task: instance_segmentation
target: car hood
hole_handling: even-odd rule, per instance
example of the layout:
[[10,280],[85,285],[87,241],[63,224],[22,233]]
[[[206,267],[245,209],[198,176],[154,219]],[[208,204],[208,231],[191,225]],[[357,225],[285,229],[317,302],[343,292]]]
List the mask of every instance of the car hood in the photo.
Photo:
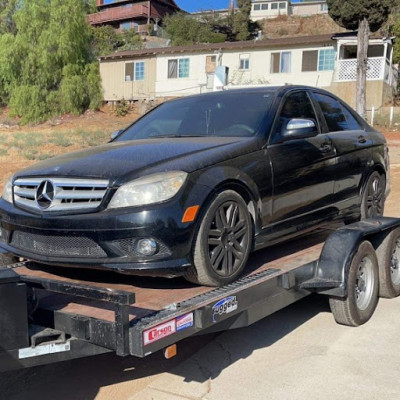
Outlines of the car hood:
[[256,150],[258,146],[258,140],[254,138],[220,137],[191,137],[169,138],[139,140],[115,142],[85,150],[55,157],[39,163],[18,172],[14,177],[52,176],[94,178],[109,179],[111,184],[118,184],[148,174],[172,170],[181,170],[189,173],[194,171]]

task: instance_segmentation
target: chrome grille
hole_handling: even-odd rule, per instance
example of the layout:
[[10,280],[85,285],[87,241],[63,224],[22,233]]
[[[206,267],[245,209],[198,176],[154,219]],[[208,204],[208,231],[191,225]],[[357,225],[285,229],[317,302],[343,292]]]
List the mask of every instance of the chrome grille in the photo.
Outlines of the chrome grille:
[[105,251],[95,242],[91,239],[86,237],[68,236],[52,236],[15,231],[13,232],[10,245],[18,249],[19,249],[37,254],[49,256],[84,257],[106,257],[107,255]]
[[[13,185],[14,200],[16,205],[34,210],[47,212],[56,211],[88,210],[97,208],[101,203],[106,193],[109,181],[105,180],[79,179],[44,177],[38,178],[20,178],[16,180]],[[45,181],[49,181],[54,188],[54,196],[49,207],[43,208],[37,203],[37,192],[40,184]]]

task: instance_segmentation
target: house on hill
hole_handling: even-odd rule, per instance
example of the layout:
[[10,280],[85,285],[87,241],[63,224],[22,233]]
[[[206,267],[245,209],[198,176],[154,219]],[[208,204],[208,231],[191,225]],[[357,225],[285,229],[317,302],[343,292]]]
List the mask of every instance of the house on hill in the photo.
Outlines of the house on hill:
[[[147,99],[161,97],[174,97],[214,91],[216,73],[223,69],[227,77],[224,88],[252,85],[272,85],[301,84],[319,87],[332,91],[355,108],[355,100],[357,36],[353,33],[344,33],[250,41],[207,44],[128,51],[111,54],[100,59],[100,70],[106,101]],[[367,107],[379,107],[391,99],[392,93],[397,84],[398,73],[393,64],[393,39],[375,36],[370,39],[368,54],[367,93]]]
[[256,21],[268,18],[273,18],[282,15],[288,15],[307,16],[329,12],[328,11],[326,0],[305,0],[307,1],[299,0],[252,0],[252,6],[250,18],[254,21]]
[[94,26],[110,25],[119,30],[130,29],[134,29],[137,33],[142,34],[148,33],[149,29],[149,25],[157,23],[166,15],[180,11],[179,7],[174,0],[149,0],[145,1],[137,0],[97,0],[97,5],[99,12],[88,15],[89,23]]

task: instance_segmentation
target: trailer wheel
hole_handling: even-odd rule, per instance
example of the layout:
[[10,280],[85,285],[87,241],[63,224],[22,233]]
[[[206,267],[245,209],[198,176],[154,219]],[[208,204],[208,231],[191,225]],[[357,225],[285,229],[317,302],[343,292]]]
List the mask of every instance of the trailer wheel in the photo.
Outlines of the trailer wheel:
[[400,228],[397,228],[388,234],[377,249],[377,254],[380,265],[380,288],[379,292],[381,297],[388,298],[393,298],[400,295]]
[[251,250],[252,240],[252,221],[245,202],[239,194],[231,190],[226,190],[216,195],[202,219],[196,238],[193,254],[193,266],[189,267],[185,277],[189,281],[198,284],[209,286],[219,286],[230,283],[241,274],[247,262]]
[[338,298],[334,297],[330,298],[330,306],[335,319],[337,323],[349,326],[358,326],[363,324],[369,320],[373,314],[378,303],[379,279],[379,272],[377,256],[371,243],[367,241],[363,241],[360,245],[352,260],[348,274],[347,287],[348,294],[346,298]]
[[362,195],[361,206],[361,220],[369,218],[378,217],[383,215],[385,202],[385,188],[386,180],[385,176],[380,174],[375,170],[370,176],[366,184]]

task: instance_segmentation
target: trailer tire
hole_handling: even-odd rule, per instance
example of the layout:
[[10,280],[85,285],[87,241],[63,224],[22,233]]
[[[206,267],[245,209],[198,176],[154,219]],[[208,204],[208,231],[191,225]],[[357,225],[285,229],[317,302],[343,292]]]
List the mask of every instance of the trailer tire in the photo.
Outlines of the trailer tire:
[[349,326],[358,326],[363,324],[369,320],[375,311],[379,298],[379,270],[377,256],[372,244],[368,241],[364,241],[359,246],[357,251],[352,259],[348,273],[347,286],[347,296],[344,298],[331,297],[329,301],[332,312],[337,323]]
[[377,254],[380,266],[380,290],[379,288],[380,297],[387,298],[393,298],[400,295],[400,228],[397,228],[389,233],[378,247],[376,252]]
[[226,190],[217,194],[210,204],[201,221],[196,237],[193,252],[193,265],[189,267],[185,275],[186,280],[198,284],[208,286],[222,286],[235,280],[242,272],[247,262],[251,250],[253,233],[251,217],[248,211],[246,203],[242,197],[236,192],[231,190]]

